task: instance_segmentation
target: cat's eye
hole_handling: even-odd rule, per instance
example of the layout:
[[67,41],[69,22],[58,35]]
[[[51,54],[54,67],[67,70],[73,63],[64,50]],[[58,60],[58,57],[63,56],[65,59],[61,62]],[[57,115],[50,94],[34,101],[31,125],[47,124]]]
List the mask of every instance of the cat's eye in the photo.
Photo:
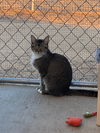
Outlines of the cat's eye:
[[32,48],[34,48],[34,45],[31,45]]
[[49,48],[45,46],[44,48],[47,49]]
[[32,44],[33,45],[34,45],[33,41]]

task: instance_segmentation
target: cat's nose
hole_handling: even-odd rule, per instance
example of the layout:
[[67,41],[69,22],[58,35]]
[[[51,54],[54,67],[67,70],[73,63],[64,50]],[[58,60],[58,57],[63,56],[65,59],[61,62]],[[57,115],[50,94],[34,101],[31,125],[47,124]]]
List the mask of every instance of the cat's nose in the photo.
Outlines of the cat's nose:
[[40,44],[37,45],[40,46]]

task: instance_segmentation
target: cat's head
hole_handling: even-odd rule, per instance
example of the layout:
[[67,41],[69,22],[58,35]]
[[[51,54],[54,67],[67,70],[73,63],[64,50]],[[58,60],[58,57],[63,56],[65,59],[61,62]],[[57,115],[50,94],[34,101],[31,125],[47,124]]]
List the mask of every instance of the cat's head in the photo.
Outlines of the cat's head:
[[45,39],[36,39],[32,34],[31,36],[31,48],[33,52],[33,53],[40,54],[45,54],[48,50],[49,36],[45,37]]

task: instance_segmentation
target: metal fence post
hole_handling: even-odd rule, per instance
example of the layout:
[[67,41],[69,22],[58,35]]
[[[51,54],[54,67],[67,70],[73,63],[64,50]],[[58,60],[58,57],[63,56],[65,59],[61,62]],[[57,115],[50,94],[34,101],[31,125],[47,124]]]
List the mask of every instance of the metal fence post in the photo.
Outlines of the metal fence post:
[[32,4],[31,7],[32,11],[35,11],[35,0],[32,0]]

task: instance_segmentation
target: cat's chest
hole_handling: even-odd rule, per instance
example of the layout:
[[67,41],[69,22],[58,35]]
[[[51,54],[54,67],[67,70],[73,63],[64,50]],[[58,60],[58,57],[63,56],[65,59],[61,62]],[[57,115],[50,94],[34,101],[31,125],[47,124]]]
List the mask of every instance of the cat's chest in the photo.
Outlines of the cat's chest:
[[32,55],[31,58],[31,63],[33,66],[36,59],[36,56],[34,55]]
[[31,59],[31,64],[33,65],[37,68],[41,61],[40,62],[40,58],[44,55],[39,54],[41,55],[32,54]]

